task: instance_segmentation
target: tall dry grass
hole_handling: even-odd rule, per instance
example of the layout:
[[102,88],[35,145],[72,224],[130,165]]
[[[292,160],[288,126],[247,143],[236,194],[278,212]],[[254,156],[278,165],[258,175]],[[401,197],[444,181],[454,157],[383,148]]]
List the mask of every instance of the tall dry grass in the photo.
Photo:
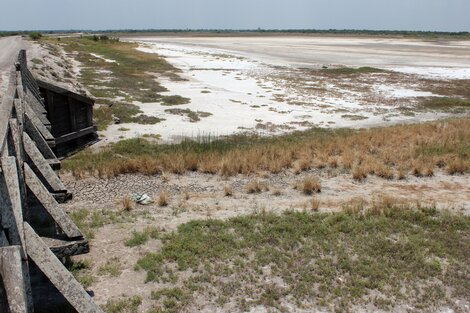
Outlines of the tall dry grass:
[[167,172],[179,174],[190,171],[231,176],[239,174],[249,175],[264,171],[274,173],[289,169],[299,173],[312,167],[321,168],[338,168],[352,172],[356,179],[364,179],[370,173],[389,179],[393,178],[395,172],[400,172],[399,178],[409,174],[420,176],[432,176],[435,168],[441,168],[452,174],[470,172],[470,117],[442,121],[359,130],[342,129],[338,130],[326,130],[314,129],[278,137],[266,138],[240,136],[208,142],[188,141],[175,145],[159,145],[141,138],[123,141],[110,146],[97,153],[85,151],[63,162],[64,170],[70,170],[78,178],[88,175],[111,176],[128,173],[140,173],[151,175]]

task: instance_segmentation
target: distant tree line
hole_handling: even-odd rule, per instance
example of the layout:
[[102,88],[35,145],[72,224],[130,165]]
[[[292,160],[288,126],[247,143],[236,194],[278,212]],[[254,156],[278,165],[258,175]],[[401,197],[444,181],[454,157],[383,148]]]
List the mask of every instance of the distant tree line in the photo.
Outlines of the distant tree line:
[[414,37],[452,37],[459,38],[470,37],[470,32],[465,31],[459,32],[425,31],[388,30],[366,30],[344,29],[263,29],[259,28],[257,29],[138,29],[100,30],[101,31],[91,30],[82,30],[78,29],[70,30],[52,30],[28,31],[0,31],[0,37],[18,35],[28,35],[31,33],[54,34],[63,33],[83,33],[93,35],[93,34],[126,33],[206,33],[283,33],[292,34],[296,33],[305,34],[315,34],[358,35],[368,35],[385,36],[383,35]]

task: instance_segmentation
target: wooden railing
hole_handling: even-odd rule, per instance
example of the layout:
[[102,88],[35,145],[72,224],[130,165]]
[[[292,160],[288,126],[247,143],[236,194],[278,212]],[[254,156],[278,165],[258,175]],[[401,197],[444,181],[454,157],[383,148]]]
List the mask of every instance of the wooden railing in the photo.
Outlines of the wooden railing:
[[[12,68],[8,88],[2,99],[0,106],[0,279],[0,312],[27,313],[33,312],[38,305],[33,299],[37,299],[31,277],[38,272],[49,280],[77,312],[102,312],[89,295],[60,261],[70,256],[89,252],[88,243],[79,229],[62,209],[58,201],[63,201],[68,198],[67,190],[50,165],[59,163],[50,146],[54,138],[50,132],[50,125],[44,113],[44,105],[34,80],[25,65],[20,62]],[[50,312],[58,310],[50,307]]]

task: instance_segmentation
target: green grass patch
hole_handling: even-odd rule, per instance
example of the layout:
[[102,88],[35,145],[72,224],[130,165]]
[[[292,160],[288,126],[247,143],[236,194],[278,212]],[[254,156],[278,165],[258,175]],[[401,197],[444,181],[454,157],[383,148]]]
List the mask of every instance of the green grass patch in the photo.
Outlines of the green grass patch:
[[160,100],[162,105],[168,106],[181,105],[190,103],[190,99],[177,95],[172,95],[170,96],[161,96]]
[[[149,117],[133,117],[141,111],[128,102],[136,101],[145,103],[154,102],[160,102],[166,105],[175,105],[189,103],[189,99],[178,96],[161,96],[161,92],[168,91],[155,79],[155,74],[162,75],[174,80],[182,79],[178,76],[179,70],[171,65],[163,58],[156,54],[146,53],[136,50],[138,44],[122,42],[101,36],[80,38],[62,38],[60,43],[67,53],[77,53],[76,58],[82,65],[80,80],[90,91],[100,104],[120,96],[125,98],[127,103],[117,103],[107,113],[103,107],[96,111],[97,115],[96,120],[99,129],[104,129],[112,120],[108,117],[113,113],[121,119],[126,118],[138,123],[154,124],[162,120]],[[56,40],[48,38],[49,47],[56,48]]]
[[122,266],[119,259],[117,258],[110,258],[105,264],[101,265],[98,269],[98,275],[102,276],[119,277],[122,272]]
[[466,299],[470,291],[468,280],[470,273],[470,217],[442,212],[432,208],[420,209],[409,209],[390,205],[383,208],[359,213],[328,213],[314,214],[303,212],[287,212],[280,215],[266,213],[237,217],[226,220],[199,220],[180,225],[176,231],[163,237],[163,246],[158,252],[148,253],[137,262],[136,269],[147,271],[147,281],[161,281],[167,278],[167,269],[176,266],[179,271],[191,270],[191,276],[180,280],[181,289],[155,291],[151,296],[157,300],[163,297],[173,302],[172,307],[184,308],[194,297],[205,298],[222,306],[226,303],[236,301],[243,311],[260,304],[282,310],[283,299],[300,307],[325,306],[332,310],[345,311],[351,310],[353,305],[371,305],[384,310],[390,310],[396,306],[406,304],[413,306],[419,311],[432,311],[443,305],[453,306],[456,299]]
[[103,307],[102,305],[103,310],[107,313],[137,313],[138,309],[142,302],[142,298],[139,296],[135,296],[131,297],[124,297],[121,299],[115,299],[109,300]]
[[185,116],[189,119],[190,122],[197,122],[201,120],[201,118],[203,118],[208,117],[212,115],[212,113],[199,111],[193,111],[189,109],[166,109],[165,112],[168,113],[176,115]]
[[470,109],[470,100],[466,100],[458,98],[444,97],[433,97],[423,101],[419,106],[420,108],[430,110],[435,110],[454,113],[461,113],[465,112]]
[[119,211],[103,209],[95,210],[82,209],[71,212],[69,215],[74,222],[80,229],[84,234],[87,239],[93,239],[95,235],[94,232],[97,229],[106,225],[119,223],[130,222],[134,221],[135,217],[128,212],[124,211]]
[[133,247],[144,244],[145,243],[150,239],[148,238],[157,239],[159,234],[158,230],[154,227],[147,227],[141,232],[133,231],[131,238],[130,238],[124,242],[125,246],[132,247]]
[[338,68],[323,68],[319,71],[322,73],[326,74],[347,75],[360,74],[379,73],[383,73],[388,71],[382,69],[371,67],[361,67],[357,68],[345,67],[340,67]]
[[91,264],[89,260],[83,260],[79,261],[71,261],[66,263],[67,268],[73,275],[77,280],[85,289],[91,286],[91,285],[95,280],[95,279],[91,273]]

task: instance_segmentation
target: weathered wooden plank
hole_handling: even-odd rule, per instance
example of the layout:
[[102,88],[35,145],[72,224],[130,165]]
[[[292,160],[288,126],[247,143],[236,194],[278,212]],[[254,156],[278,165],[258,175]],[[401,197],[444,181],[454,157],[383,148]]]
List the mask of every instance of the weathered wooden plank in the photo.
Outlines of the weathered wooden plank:
[[17,245],[21,245],[23,249],[22,252],[22,256],[25,257],[25,245],[23,229],[23,212],[22,199],[20,191],[18,172],[15,157],[2,158],[2,168],[4,172],[7,190],[9,196],[11,208],[3,207],[3,211],[11,211],[7,215],[9,218],[14,220],[7,221],[9,237],[11,241],[11,244]]
[[21,132],[23,131],[24,125],[24,103],[19,99],[14,99],[14,103],[15,111],[16,114],[15,117],[18,121],[18,125]]
[[32,139],[24,132],[24,147],[27,154],[31,160],[53,190],[55,192],[66,192],[66,188],[57,175],[52,169],[46,159],[42,155],[38,148],[36,146]]
[[27,115],[29,118],[39,131],[48,144],[51,145],[51,143],[55,143],[55,142],[54,138],[50,132],[38,117],[34,110],[30,107],[29,103],[25,103],[25,111]]
[[24,276],[23,262],[21,256],[21,246],[9,246],[0,248],[0,252],[1,258],[0,267],[9,307],[9,312],[14,313],[21,313],[30,312],[28,302],[29,302],[27,292],[28,289],[26,280]]
[[49,129],[51,125],[50,121],[47,118],[47,112],[45,108],[42,103],[41,103],[33,96],[29,90],[30,89],[27,89],[25,95],[25,99],[27,103],[28,103],[35,112],[42,123],[44,125]]
[[91,127],[84,128],[80,130],[55,138],[57,146],[58,145],[68,141],[73,140],[78,138],[95,132],[96,131],[96,127],[94,126],[89,126]]
[[95,304],[90,296],[76,280],[73,275],[69,272],[57,258],[49,249],[48,247],[35,232],[29,224],[25,223],[24,227],[28,254],[29,256],[52,283],[64,296],[73,307],[80,313],[102,313],[103,311]]
[[56,160],[58,161],[54,153],[39,131],[33,123],[31,119],[28,114],[25,114],[25,129],[27,133],[35,143],[38,148],[41,152],[44,157],[49,160]]
[[91,98],[81,95],[56,85],[51,84],[44,81],[38,80],[37,79],[37,83],[39,87],[48,91],[51,91],[58,94],[63,95],[87,104],[93,105],[95,101]]
[[25,162],[24,167],[26,184],[31,191],[41,203],[47,211],[66,235],[70,238],[84,237],[81,232],[68,216],[59,206],[57,202],[51,194],[47,190],[37,177],[29,166]]
[[22,165],[25,159],[24,157],[24,153],[22,135],[23,134],[20,129],[17,118],[13,118],[9,120],[11,136],[13,140],[13,144],[15,152],[18,168],[20,172],[20,177],[22,177]]
[[16,96],[16,91],[15,87],[16,79],[16,72],[13,70],[10,74],[9,83],[7,90],[4,94],[1,101],[0,106],[0,152],[2,151],[6,143],[8,131],[9,124],[8,122],[11,116],[14,103],[13,101]]
[[41,238],[49,248],[59,259],[72,256],[77,255],[85,254],[89,252],[89,244],[86,239],[82,239],[71,241],[66,241],[54,238],[45,237],[41,237]]

